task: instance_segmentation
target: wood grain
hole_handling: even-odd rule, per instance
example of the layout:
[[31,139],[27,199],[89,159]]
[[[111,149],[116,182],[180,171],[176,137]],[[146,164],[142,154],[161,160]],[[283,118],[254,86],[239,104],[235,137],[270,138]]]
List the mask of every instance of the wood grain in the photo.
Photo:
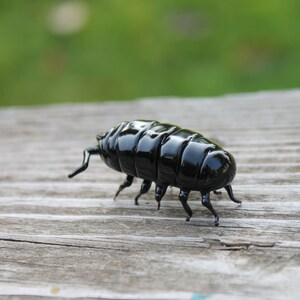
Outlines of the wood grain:
[[[58,298],[134,299],[300,299],[300,293],[300,104],[300,91],[287,91],[232,95],[210,99],[146,99],[130,102],[95,104],[69,104],[40,107],[0,109],[1,156],[0,189],[0,297],[4,299]],[[97,157],[92,157],[89,169],[70,181],[66,175],[81,164],[83,148],[95,145],[96,132],[105,132],[121,120],[152,119],[173,123],[198,131],[220,143],[236,157],[238,171],[233,186],[236,196],[244,202],[240,207],[228,199],[226,193],[211,196],[213,204],[220,216],[220,227],[215,227],[210,212],[200,204],[198,193],[192,191],[189,202],[195,214],[189,223],[185,222],[185,214],[178,199],[178,188],[169,189],[158,212],[152,189],[142,197],[139,206],[134,205],[133,200],[138,191],[141,180],[136,180],[132,186],[121,193],[117,201],[113,201],[113,195],[125,176],[107,168]]]

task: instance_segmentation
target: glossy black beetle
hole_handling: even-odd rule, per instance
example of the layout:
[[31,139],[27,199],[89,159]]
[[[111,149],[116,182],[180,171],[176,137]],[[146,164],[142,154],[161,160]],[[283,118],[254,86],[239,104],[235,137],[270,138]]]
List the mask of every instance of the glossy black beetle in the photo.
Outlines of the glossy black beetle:
[[231,200],[237,203],[242,203],[234,197],[231,184],[236,172],[236,165],[233,156],[218,145],[196,132],[173,125],[151,121],[139,120],[130,122],[125,121],[119,124],[104,135],[97,134],[98,145],[84,150],[83,165],[67,177],[71,178],[87,169],[89,162],[90,155],[100,154],[105,163],[112,169],[127,174],[125,181],[120,186],[114,198],[125,188],[132,184],[134,177],[143,178],[143,182],[139,193],[134,200],[137,205],[139,197],[149,191],[152,181],[156,183],[155,192],[155,198],[158,203],[159,210],[161,198],[165,195],[168,185],[180,188],[179,198],[188,215],[187,222],[192,215],[192,211],[187,202],[190,190],[200,191],[202,198],[202,204],[209,209],[215,218],[215,225],[219,226],[219,217],[211,204],[209,195],[211,191],[217,194],[217,189],[225,188]]

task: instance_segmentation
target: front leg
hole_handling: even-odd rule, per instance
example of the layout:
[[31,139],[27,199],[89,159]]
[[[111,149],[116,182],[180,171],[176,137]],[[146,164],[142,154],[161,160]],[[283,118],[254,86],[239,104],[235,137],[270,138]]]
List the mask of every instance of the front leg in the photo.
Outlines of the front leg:
[[83,152],[83,161],[81,166],[72,173],[67,176],[70,178],[71,178],[84,171],[88,168],[89,164],[90,157],[91,155],[95,155],[100,153],[100,150],[98,146],[94,147],[92,147],[86,148]]
[[135,205],[138,205],[138,200],[140,196],[148,192],[151,186],[152,182],[147,180],[144,180],[141,186],[139,194],[135,197]]
[[130,175],[127,175],[127,176],[123,183],[120,185],[118,190],[115,195],[114,199],[115,201],[117,197],[122,190],[128,187],[130,187],[133,181],[134,177]]

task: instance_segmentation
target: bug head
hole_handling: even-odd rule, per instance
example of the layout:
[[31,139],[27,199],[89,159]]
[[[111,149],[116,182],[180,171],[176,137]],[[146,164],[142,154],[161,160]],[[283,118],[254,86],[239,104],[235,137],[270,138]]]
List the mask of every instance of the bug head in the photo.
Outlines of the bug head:
[[101,133],[98,133],[96,136],[97,141],[99,142],[105,135]]

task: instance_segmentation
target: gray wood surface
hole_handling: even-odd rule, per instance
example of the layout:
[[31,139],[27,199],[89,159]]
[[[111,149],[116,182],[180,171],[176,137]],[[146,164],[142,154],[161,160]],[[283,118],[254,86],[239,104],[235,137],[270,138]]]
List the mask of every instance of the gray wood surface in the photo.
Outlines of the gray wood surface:
[[[174,98],[152,99],[118,103],[59,105],[24,108],[5,108],[0,110],[0,165],[0,297],[4,299],[30,299],[34,297],[128,299],[300,299],[300,91],[289,91],[226,96],[212,99],[178,99]],[[81,164],[83,148],[95,145],[96,132],[105,132],[121,120],[155,119],[195,130],[218,141],[236,157],[238,171],[233,186],[236,196],[244,202],[241,207],[229,200],[226,194],[211,196],[212,202],[220,217],[220,227],[215,227],[210,212],[200,204],[198,193],[191,193],[190,204],[195,214],[189,223],[185,222],[185,213],[178,199],[178,188],[169,189],[158,212],[152,188],[148,194],[142,197],[137,208],[133,202],[142,180],[136,180],[131,188],[124,190],[115,202],[112,197],[125,175],[112,171],[97,157],[92,157],[89,169],[71,180],[67,179],[68,174]]]

